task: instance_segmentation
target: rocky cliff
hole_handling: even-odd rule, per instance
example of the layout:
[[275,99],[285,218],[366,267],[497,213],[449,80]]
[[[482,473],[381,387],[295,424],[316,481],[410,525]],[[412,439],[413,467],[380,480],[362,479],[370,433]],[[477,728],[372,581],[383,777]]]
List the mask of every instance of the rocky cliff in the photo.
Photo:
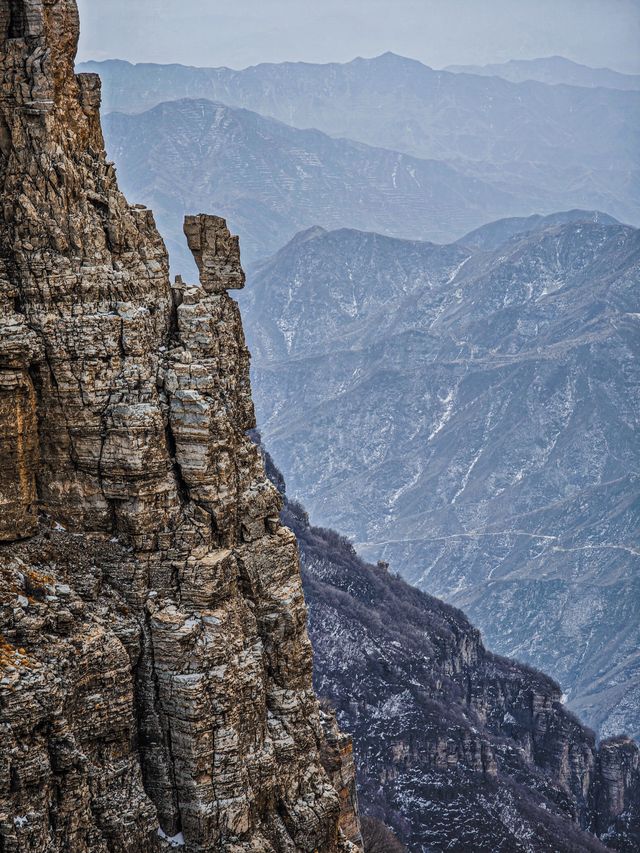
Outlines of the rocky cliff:
[[[559,686],[547,676],[520,663],[489,653],[478,632],[460,611],[409,586],[383,564],[368,565],[359,558],[347,540],[330,530],[311,526],[302,506],[286,499],[282,519],[295,530],[300,545],[314,656],[316,690],[336,707],[339,721],[352,733],[358,770],[359,796],[363,812],[386,821],[414,853],[500,851],[515,853],[585,853],[612,849],[632,853],[640,847],[640,750],[631,738],[613,738],[596,746],[594,735],[565,708]],[[267,455],[267,471],[284,495],[284,480]]]
[[200,271],[200,285],[169,284],[167,255],[150,210],[130,206],[118,189],[113,166],[105,159],[99,116],[100,86],[97,76],[73,74],[79,24],[75,0],[1,0],[0,182],[3,200],[0,236],[0,508],[0,849],[5,853],[139,853],[183,845],[186,851],[345,851],[360,843],[349,744],[316,700],[311,681],[311,656],[295,538],[279,521],[280,497],[266,478],[258,452],[244,433],[254,424],[246,350],[238,308],[226,291],[244,284],[237,243],[219,217],[189,217],[184,230]]

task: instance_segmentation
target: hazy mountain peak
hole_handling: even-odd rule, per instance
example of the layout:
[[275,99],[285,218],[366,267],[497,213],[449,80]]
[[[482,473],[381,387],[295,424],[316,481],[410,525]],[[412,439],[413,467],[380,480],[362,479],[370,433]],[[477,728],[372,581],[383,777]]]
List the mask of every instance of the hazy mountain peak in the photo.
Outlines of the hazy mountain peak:
[[387,51],[367,61],[383,64],[404,66],[411,67],[416,67],[424,69],[433,70],[423,62],[391,51]]
[[597,211],[589,211],[577,209],[545,215],[534,214],[528,217],[514,217],[501,219],[482,226],[459,239],[458,243],[470,248],[487,250],[496,248],[510,238],[535,231],[539,231],[549,227],[578,222],[588,222],[613,225],[621,225],[619,221],[608,214]]
[[298,246],[309,241],[314,240],[329,233],[326,229],[318,225],[314,225],[297,233],[281,251],[286,251],[289,247]]
[[445,70],[450,72],[502,78],[511,82],[535,81],[550,84],[561,84],[591,88],[600,87],[628,90],[640,90],[640,75],[624,74],[605,67],[595,68],[578,63],[559,55],[532,59],[514,59],[501,63],[488,64],[483,66],[471,65],[449,65]]

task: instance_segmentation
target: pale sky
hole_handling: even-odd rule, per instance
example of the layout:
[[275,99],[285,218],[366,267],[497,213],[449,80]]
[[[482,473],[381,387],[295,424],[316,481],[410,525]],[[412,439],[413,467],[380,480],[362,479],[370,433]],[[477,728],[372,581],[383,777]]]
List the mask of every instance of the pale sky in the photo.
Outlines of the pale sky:
[[78,60],[120,58],[135,62],[155,62],[240,68],[266,61],[303,60],[312,62],[347,61],[357,56],[375,56],[390,50],[438,68],[450,64],[481,64],[516,58],[532,58],[557,54],[592,66],[605,66],[630,73],[640,73],[640,0],[233,0],[229,3],[218,0],[78,0],[83,28]]

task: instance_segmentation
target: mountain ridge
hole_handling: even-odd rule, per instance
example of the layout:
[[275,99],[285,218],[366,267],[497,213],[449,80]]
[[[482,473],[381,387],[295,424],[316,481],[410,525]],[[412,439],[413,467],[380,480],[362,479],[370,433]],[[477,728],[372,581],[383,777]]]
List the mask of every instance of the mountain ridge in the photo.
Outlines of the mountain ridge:
[[[228,110],[243,108],[283,122],[296,130],[315,128],[333,139],[372,146],[428,161],[438,161],[455,171],[455,184],[465,191],[455,204],[459,215],[469,217],[465,207],[474,205],[474,186],[489,188],[495,202],[504,199],[503,208],[486,210],[485,222],[506,216],[525,215],[577,207],[603,210],[623,221],[640,224],[638,201],[640,194],[639,92],[548,85],[535,82],[515,84],[501,79],[439,72],[394,54],[330,66],[268,64],[240,72],[172,66],[133,66],[122,63],[97,65],[104,78],[105,108],[124,110],[128,117],[117,119],[117,133],[109,135],[117,162],[123,155],[117,152],[136,144],[135,134],[148,132],[138,110],[187,97],[225,103]],[[154,126],[161,146],[174,147],[174,130],[183,135],[193,133],[192,118],[174,111],[172,127]],[[444,223],[441,232],[416,234],[412,229],[398,236],[450,240],[475,226],[468,220],[455,234],[447,229],[452,213],[440,210],[436,218]],[[177,162],[165,159],[157,168],[177,185],[184,181],[177,153]],[[369,223],[356,219],[342,223],[315,221],[333,228],[339,224],[385,231],[371,216],[381,204],[369,208]],[[251,229],[265,226],[266,213],[259,206],[247,234],[240,232],[253,260]],[[312,221],[297,215],[290,231],[281,235],[280,245]],[[197,168],[210,173],[213,167],[203,151]],[[353,210],[353,200],[358,201],[358,187],[353,187],[352,214],[363,214],[368,202],[363,200],[358,211]],[[138,178],[154,165],[140,158]],[[439,187],[434,201],[447,201],[446,187]],[[178,247],[177,236],[163,229],[173,249]],[[153,204],[162,211],[164,196],[158,191]],[[330,182],[333,171],[328,163],[321,177]],[[260,250],[263,255],[280,247],[271,245]],[[268,214],[273,221],[280,215],[277,207]],[[258,140],[248,156],[262,149]],[[297,162],[303,178],[306,164]],[[120,165],[129,173],[129,165],[123,160]]]
[[485,65],[450,65],[443,69],[455,73],[467,73],[486,76],[498,76],[513,82],[523,82],[527,80],[534,80],[555,85],[565,85],[612,88],[635,90],[640,89],[640,75],[623,73],[606,67],[594,67],[575,62],[558,55],[527,60],[511,60],[501,63],[492,63]]
[[[594,736],[564,706],[560,687],[545,675],[515,661],[503,659],[484,650],[479,633],[459,611],[404,583],[385,563],[365,564],[348,541],[332,530],[312,526],[304,507],[287,497],[285,480],[263,447],[267,473],[284,498],[283,520],[298,536],[314,654],[314,682],[318,693],[331,701],[343,726],[353,732],[362,809],[388,823],[412,852],[504,849],[514,853],[558,853],[605,849],[583,829],[587,828],[615,849],[633,851],[640,835],[640,772],[638,744],[625,737],[602,742],[592,772],[582,763],[594,749]],[[627,793],[613,797],[607,790],[621,784]],[[571,757],[557,761],[560,753]]]
[[319,223],[331,227],[362,225],[392,232],[397,236],[438,237],[458,236],[506,207],[516,213],[527,209],[521,200],[435,160],[421,160],[397,152],[332,137],[316,129],[301,130],[243,108],[239,109],[204,99],[184,99],[158,105],[144,114],[113,113],[105,117],[105,133],[110,156],[117,161],[121,183],[131,197],[153,206],[161,229],[176,261],[190,269],[181,238],[181,219],[189,206],[203,206],[215,195],[217,207],[243,237],[243,252],[249,261],[270,255],[303,228]]
[[[391,63],[425,70],[437,75],[452,75],[465,74],[478,77],[495,77],[515,85],[523,83],[540,83],[544,85],[561,85],[578,88],[593,88],[586,83],[557,81],[523,76],[529,71],[534,74],[538,67],[542,72],[548,66],[550,75],[555,67],[557,74],[574,72],[575,79],[580,79],[580,75],[608,77],[619,84],[600,85],[604,88],[629,88],[632,92],[640,88],[640,75],[627,74],[605,67],[592,67],[558,56],[543,57],[531,60],[509,60],[502,63],[490,63],[486,65],[449,65],[439,69],[419,60],[389,50],[371,57],[357,56],[350,60],[319,63],[299,60],[260,62],[238,69],[225,66],[200,66],[181,63],[137,62],[115,58],[97,60],[87,59],[77,65],[78,71],[91,73],[110,72],[113,68],[120,71],[173,69],[198,73],[204,78],[221,74],[236,76],[255,74],[265,70],[305,68],[310,69],[341,69],[351,66],[379,64],[387,66]],[[109,98],[118,96],[110,91],[105,104],[105,113],[120,108],[120,102]],[[136,102],[136,109],[149,109],[153,104],[146,99]]]
[[[637,646],[640,630],[631,602],[637,598],[637,528],[638,462],[633,436],[638,404],[634,383],[638,308],[634,288],[640,255],[640,232],[630,226],[585,221],[582,214],[564,226],[549,219],[535,232],[515,236],[490,251],[409,243],[353,231],[323,233],[250,272],[251,287],[241,298],[251,346],[260,429],[288,479],[292,496],[303,499],[320,522],[350,536],[367,559],[384,559],[398,567],[409,581],[465,609],[498,653],[523,657],[558,678],[583,718],[608,735],[638,729],[636,697],[640,692]],[[581,660],[580,648],[587,642],[591,653]]]

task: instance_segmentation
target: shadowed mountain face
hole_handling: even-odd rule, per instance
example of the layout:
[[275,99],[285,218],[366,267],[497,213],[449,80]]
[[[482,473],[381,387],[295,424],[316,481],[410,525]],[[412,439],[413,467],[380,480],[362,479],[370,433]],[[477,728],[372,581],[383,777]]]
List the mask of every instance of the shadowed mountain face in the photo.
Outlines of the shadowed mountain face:
[[638,480],[638,377],[640,232],[594,214],[574,213],[528,223],[495,223],[450,247],[408,242],[353,231],[323,232],[320,228],[302,235],[253,273],[243,309],[254,359],[253,373],[259,423],[268,444],[286,475],[293,495],[303,497],[314,517],[352,537],[367,558],[387,560],[414,584],[465,609],[498,653],[518,656],[548,671],[561,682],[571,706],[604,735],[640,731]]
[[552,56],[530,60],[512,60],[503,63],[489,64],[484,66],[464,65],[449,65],[446,70],[451,72],[487,76],[496,76],[512,82],[536,81],[549,84],[561,84],[591,88],[602,87],[623,90],[640,90],[640,75],[625,74],[606,68],[593,68],[580,64],[559,56]]
[[[578,207],[605,210],[623,221],[639,224],[640,92],[543,85],[537,82],[515,84],[499,78],[435,71],[420,63],[389,53],[375,59],[358,59],[346,64],[317,65],[302,63],[264,64],[241,71],[105,62],[82,66],[103,76],[107,110],[142,111],[161,102],[183,98],[203,98],[256,111],[299,128],[314,127],[330,135],[389,149],[423,159],[443,160],[472,177],[490,183],[494,188],[527,201],[519,213],[528,214]],[[160,142],[171,147],[174,136],[191,132],[177,117]],[[504,207],[493,218],[514,215],[513,207]],[[342,223],[350,227],[364,227],[355,221]],[[332,223],[317,219],[318,223],[332,228]],[[397,236],[415,237],[414,230]],[[298,229],[312,223],[299,220]],[[175,180],[170,163],[163,163]],[[368,199],[355,200],[364,207]]]
[[[519,663],[492,655],[484,648],[478,632],[459,611],[411,587],[381,566],[367,565],[356,554],[350,544],[332,530],[312,527],[302,506],[286,499],[282,519],[295,531],[299,543],[314,655],[314,680],[318,693],[332,702],[343,727],[353,733],[361,810],[386,821],[414,853],[429,851],[531,853],[586,853],[613,849],[633,853],[640,841],[640,771],[638,745],[627,738],[615,738],[594,748],[594,736],[563,707],[559,685],[541,673]],[[285,482],[267,454],[265,470],[283,494]]]
[[242,236],[243,256],[251,260],[268,257],[301,229],[319,222],[330,228],[350,226],[420,239],[448,240],[498,215],[501,210],[521,212],[527,209],[526,204],[441,162],[421,160],[402,154],[330,137],[316,130],[299,130],[249,111],[201,100],[166,102],[140,115],[111,114],[104,119],[108,149],[119,165],[120,181],[132,198],[152,206],[169,245],[176,270],[192,269],[182,238],[182,222],[186,211],[215,205]]

